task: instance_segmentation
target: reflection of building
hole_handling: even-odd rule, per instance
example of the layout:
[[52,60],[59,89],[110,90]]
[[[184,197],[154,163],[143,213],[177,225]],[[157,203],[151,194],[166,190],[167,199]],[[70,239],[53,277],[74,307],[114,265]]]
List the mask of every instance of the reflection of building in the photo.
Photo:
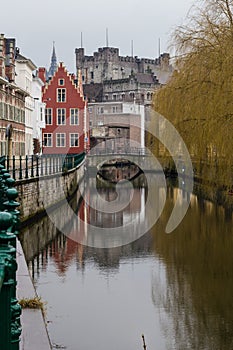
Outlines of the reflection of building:
[[[112,249],[97,249],[85,246],[87,242],[89,233],[87,227],[87,223],[97,227],[103,225],[108,228],[125,225],[136,217],[135,216],[143,208],[145,200],[145,190],[135,189],[133,199],[123,212],[108,214],[104,213],[89,207],[86,201],[82,201],[77,213],[77,198],[71,201],[70,205],[81,220],[76,220],[69,215],[72,211],[66,211],[66,206],[62,207],[58,210],[54,211],[54,218],[59,215],[59,219],[63,224],[65,235],[59,233],[55,234],[56,228],[47,217],[43,218],[40,222],[34,224],[35,228],[26,228],[27,232],[23,234],[22,242],[28,261],[33,259],[37,252],[30,250],[37,247],[39,257],[33,269],[39,266],[38,260],[46,270],[47,261],[49,257],[54,261],[62,276],[71,264],[75,261],[78,268],[85,269],[85,262],[90,259],[96,263],[100,269],[106,270],[117,271],[121,258],[133,256],[137,256],[139,251],[143,254],[147,255],[152,249],[151,240],[151,234],[145,235],[131,245],[122,246]],[[101,190],[101,195],[104,195],[105,199],[112,200],[116,198],[116,193],[112,191]],[[126,192],[123,188],[121,194],[121,199],[129,199],[129,188]],[[88,190],[87,197],[91,200],[91,191]],[[98,206],[98,199],[94,197],[93,199]],[[101,239],[104,240],[102,235]]]

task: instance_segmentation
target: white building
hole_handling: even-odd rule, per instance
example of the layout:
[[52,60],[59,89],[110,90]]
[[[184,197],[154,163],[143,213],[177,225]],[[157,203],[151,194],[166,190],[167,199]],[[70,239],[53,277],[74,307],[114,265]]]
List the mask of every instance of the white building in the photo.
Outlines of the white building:
[[109,147],[113,149],[117,147],[133,147],[136,141],[139,148],[145,148],[145,109],[143,105],[132,103],[120,102],[116,101],[116,102],[89,103],[88,106],[90,123],[91,135],[99,142],[101,139],[107,143]]
[[42,88],[44,84],[37,74],[33,75],[37,67],[35,65],[31,60],[23,56],[19,53],[19,49],[17,49],[15,64],[16,62],[16,84],[26,91],[30,96],[26,97],[25,102],[25,152],[28,156],[34,153],[40,153],[42,146],[42,130],[45,126],[45,105],[42,101]]
[[33,136],[33,140],[34,146],[33,153],[40,153],[42,149],[42,129],[45,128],[45,103],[42,102],[42,88],[44,84],[40,78],[37,75],[33,77],[32,86],[32,95],[34,99],[34,109],[32,113],[32,118]]

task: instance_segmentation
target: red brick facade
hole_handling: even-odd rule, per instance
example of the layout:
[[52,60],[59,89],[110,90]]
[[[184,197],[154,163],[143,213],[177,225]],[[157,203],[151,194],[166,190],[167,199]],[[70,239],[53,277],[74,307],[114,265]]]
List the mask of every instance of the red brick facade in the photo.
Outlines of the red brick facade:
[[[15,39],[11,38],[5,38],[4,34],[0,34],[0,156],[5,155],[14,156],[25,155],[25,97],[28,96],[28,93],[15,84]],[[6,131],[9,127],[11,130],[11,137],[6,138]]]
[[[87,125],[87,112],[86,104],[82,92],[82,88],[75,83],[74,76],[69,74],[63,64],[60,63],[56,72],[50,81],[45,85],[43,93],[43,102],[46,103],[46,126],[43,130],[43,154],[75,154],[82,153],[88,147],[87,136],[85,133],[85,129]],[[39,71],[40,78],[44,78],[44,72],[42,68]]]

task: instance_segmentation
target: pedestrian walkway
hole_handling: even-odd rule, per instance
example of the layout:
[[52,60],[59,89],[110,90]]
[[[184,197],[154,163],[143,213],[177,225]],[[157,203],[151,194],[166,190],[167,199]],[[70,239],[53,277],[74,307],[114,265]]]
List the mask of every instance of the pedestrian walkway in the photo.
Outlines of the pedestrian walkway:
[[[31,309],[23,309],[22,312],[21,319],[22,331],[20,345],[20,350],[51,350],[52,348],[49,338],[45,322],[41,310]],[[19,241],[17,241],[17,262],[18,266],[17,275],[17,296],[18,300],[25,299],[23,298],[31,299],[36,297],[37,295],[31,279],[25,259],[22,247]]]

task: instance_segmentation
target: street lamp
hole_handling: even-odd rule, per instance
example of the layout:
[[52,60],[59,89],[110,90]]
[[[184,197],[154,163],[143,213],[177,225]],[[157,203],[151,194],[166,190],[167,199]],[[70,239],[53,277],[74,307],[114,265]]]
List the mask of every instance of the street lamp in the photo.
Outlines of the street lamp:
[[13,129],[12,124],[8,124],[6,128],[6,131],[5,136],[7,140],[7,152],[9,168],[10,168],[10,162],[12,158],[12,139]]

